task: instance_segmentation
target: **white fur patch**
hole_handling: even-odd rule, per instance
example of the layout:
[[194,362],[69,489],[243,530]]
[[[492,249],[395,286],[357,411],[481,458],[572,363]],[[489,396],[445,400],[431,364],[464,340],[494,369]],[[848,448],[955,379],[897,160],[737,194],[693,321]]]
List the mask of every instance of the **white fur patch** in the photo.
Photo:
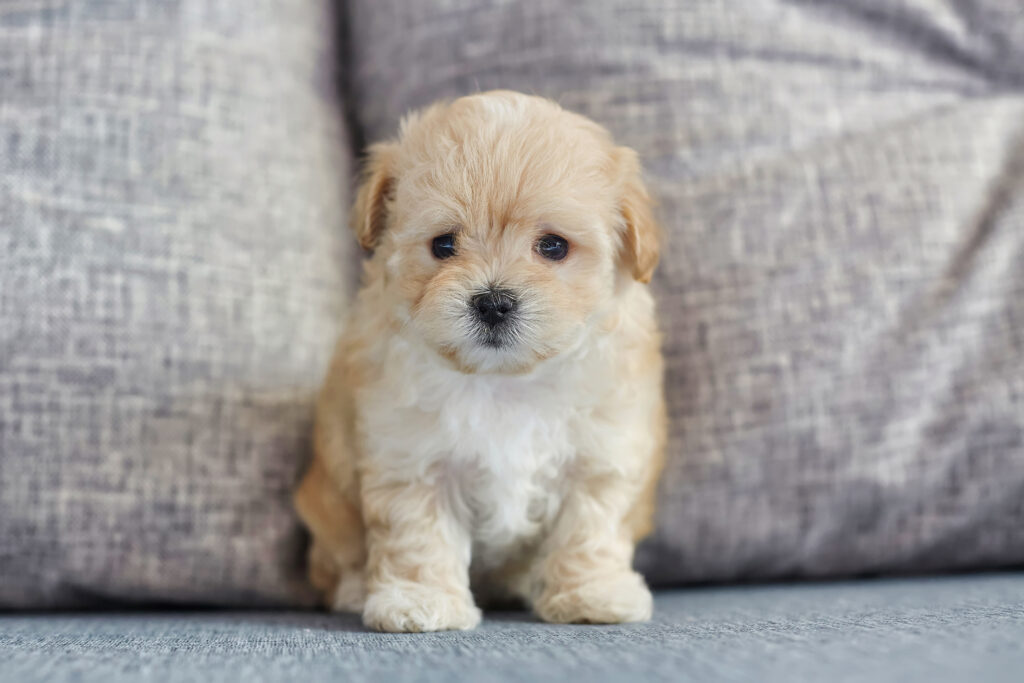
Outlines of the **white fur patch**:
[[[464,374],[446,365],[434,352],[398,334],[385,342],[384,375],[358,396],[368,450],[398,478],[422,479],[438,472],[456,523],[470,532],[464,552],[475,570],[495,568],[544,534],[561,508],[571,471],[580,456],[589,462],[607,460],[606,467],[616,467],[615,458],[644,450],[646,420],[626,416],[630,409],[646,416],[656,396],[645,383],[634,387],[610,371],[618,339],[584,335],[588,343],[526,375]],[[638,305],[638,315],[647,315],[650,305]],[[614,415],[602,412],[615,405]]]
[[558,481],[575,453],[571,431],[578,408],[567,403],[558,378],[467,375],[441,365],[421,349],[396,338],[394,362],[402,364],[404,371],[387,373],[400,381],[373,386],[369,403],[390,403],[389,409],[365,411],[366,436],[378,458],[389,457],[393,470],[423,476],[432,468],[440,472],[450,508],[459,524],[469,530],[475,567],[489,568],[501,563],[516,548],[536,537],[550,524],[562,501]]

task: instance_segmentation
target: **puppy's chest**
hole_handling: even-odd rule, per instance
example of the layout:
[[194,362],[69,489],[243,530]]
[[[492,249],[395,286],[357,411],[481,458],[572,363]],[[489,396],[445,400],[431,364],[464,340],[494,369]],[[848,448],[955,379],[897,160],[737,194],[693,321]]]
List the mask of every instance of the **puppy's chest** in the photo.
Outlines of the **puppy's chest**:
[[474,565],[483,568],[498,566],[524,546],[533,542],[549,527],[561,506],[566,479],[565,472],[576,456],[574,428],[580,407],[569,404],[554,387],[524,387],[511,383],[479,381],[437,394],[432,401],[420,402],[419,409],[433,414],[432,435],[422,443],[433,442],[425,457],[436,461],[455,515],[472,535]]
[[547,405],[542,396],[533,401],[518,401],[514,397],[470,405],[451,405],[464,419],[450,418],[452,448],[444,463],[452,491],[455,511],[472,533],[474,564],[482,567],[497,566],[524,545],[531,543],[549,527],[560,507],[564,493],[565,470],[576,455],[571,432],[573,412],[564,406]]
[[581,430],[587,424],[601,391],[582,391],[578,369],[531,378],[485,375],[471,376],[437,372],[425,364],[404,364],[403,372],[388,374],[395,381],[381,383],[361,398],[360,410],[370,455],[390,469],[413,476],[439,476],[454,515],[473,538],[473,565],[478,568],[496,567],[536,540],[550,527],[561,506],[569,483],[568,471],[579,457]]
[[476,568],[488,569],[498,567],[524,548],[536,542],[552,524],[564,497],[562,469],[567,460],[555,458],[536,458],[534,462],[494,462],[483,455],[474,461],[454,462],[452,472],[454,483],[457,514],[471,534],[473,563]]

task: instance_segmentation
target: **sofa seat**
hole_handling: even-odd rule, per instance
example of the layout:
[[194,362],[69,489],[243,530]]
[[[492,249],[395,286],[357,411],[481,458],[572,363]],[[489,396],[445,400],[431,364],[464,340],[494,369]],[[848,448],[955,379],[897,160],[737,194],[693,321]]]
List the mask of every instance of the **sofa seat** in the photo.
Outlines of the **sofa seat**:
[[410,635],[367,633],[355,616],[309,612],[209,611],[8,614],[0,617],[0,680],[21,682],[212,681],[490,681],[781,681],[962,681],[1020,681],[1024,667],[1024,573],[929,578],[872,580],[663,591],[657,594],[656,616],[651,623],[617,626],[569,626],[540,624],[524,612],[488,613],[481,627],[473,631]]

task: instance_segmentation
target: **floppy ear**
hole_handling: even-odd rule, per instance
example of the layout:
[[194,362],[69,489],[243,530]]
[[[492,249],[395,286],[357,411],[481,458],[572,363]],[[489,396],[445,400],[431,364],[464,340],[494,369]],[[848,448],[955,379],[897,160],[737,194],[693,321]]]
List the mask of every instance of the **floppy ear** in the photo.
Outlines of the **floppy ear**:
[[387,203],[394,188],[393,165],[397,145],[391,141],[370,146],[362,174],[362,182],[357,193],[351,215],[351,223],[360,244],[365,250],[371,250],[377,245],[386,223]]
[[649,283],[659,259],[661,236],[661,230],[654,217],[653,202],[641,178],[641,168],[637,155],[632,149],[625,147],[618,147],[615,152],[618,164],[620,183],[619,209],[623,220],[622,251],[623,260],[630,268],[634,279],[643,283]]

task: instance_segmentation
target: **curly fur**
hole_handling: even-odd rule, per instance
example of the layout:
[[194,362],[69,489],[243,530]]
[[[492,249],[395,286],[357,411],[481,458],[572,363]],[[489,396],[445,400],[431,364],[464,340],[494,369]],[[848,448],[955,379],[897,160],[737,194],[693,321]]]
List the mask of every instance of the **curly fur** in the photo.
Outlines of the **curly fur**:
[[[296,495],[297,509],[313,534],[309,576],[335,610],[361,610],[366,625],[389,632],[472,628],[481,619],[474,598],[524,599],[542,619],[557,622],[623,622],[650,618],[651,594],[631,565],[635,541],[650,530],[665,433],[661,358],[653,302],[646,285],[657,262],[659,235],[634,152],[614,145],[608,133],[593,122],[539,98],[499,90],[436,105],[404,119],[398,139],[372,146],[352,220],[359,241],[374,253],[365,266],[364,283],[338,347],[318,405],[313,462]],[[499,349],[479,343],[466,303],[473,293],[496,283],[515,292],[520,302],[511,343]],[[533,247],[547,232],[563,236],[571,244],[568,258],[558,262],[546,261]],[[457,255],[440,261],[430,253],[433,237],[455,231]]]

